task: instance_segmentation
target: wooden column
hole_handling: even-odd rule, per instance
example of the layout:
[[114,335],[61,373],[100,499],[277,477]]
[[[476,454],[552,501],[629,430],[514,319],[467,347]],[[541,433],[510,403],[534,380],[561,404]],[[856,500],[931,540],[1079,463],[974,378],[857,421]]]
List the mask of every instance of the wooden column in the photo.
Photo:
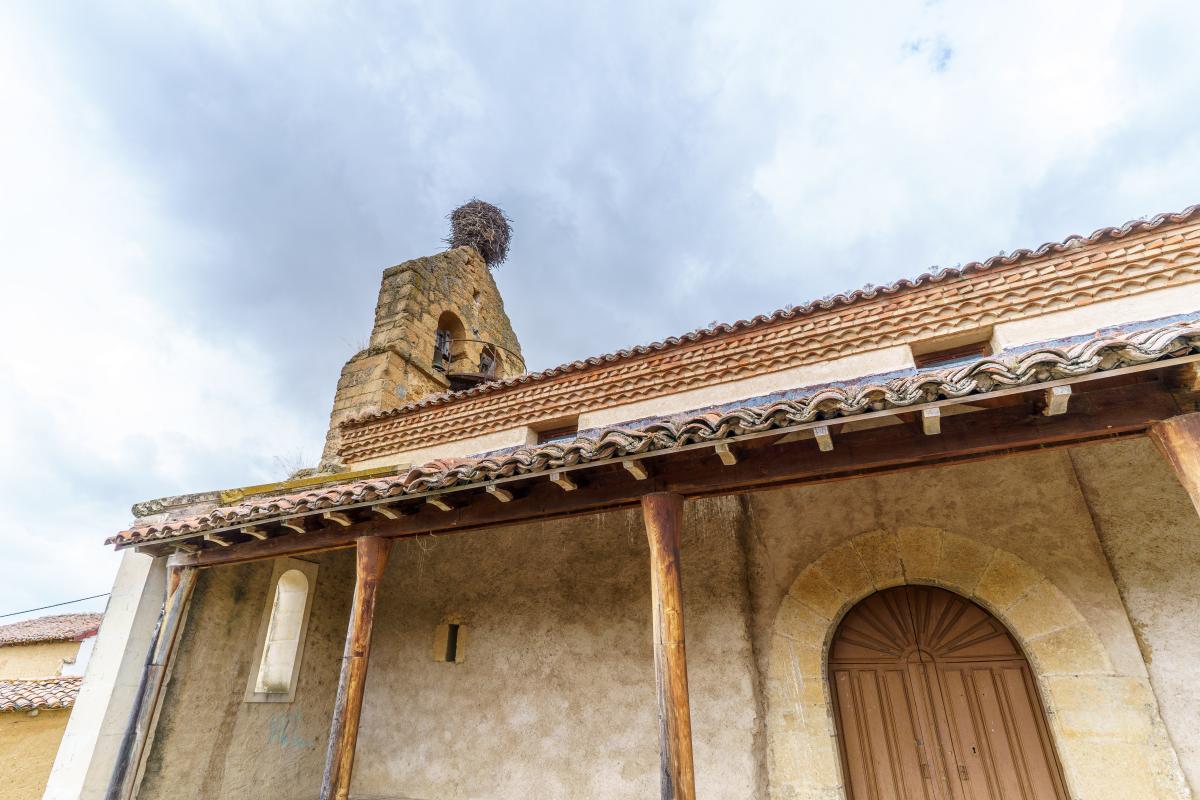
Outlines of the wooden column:
[[1181,483],[1189,495],[1198,513],[1200,513],[1200,411],[1170,418],[1155,423],[1149,430],[1150,437],[1172,467]]
[[364,694],[377,592],[391,546],[391,540],[370,536],[356,539],[357,564],[355,588],[333,716],[320,796],[321,800],[346,800],[349,794],[360,716]]
[[161,703],[162,692],[181,628],[182,619],[196,582],[197,571],[195,567],[181,567],[168,563],[166,597],[151,643],[138,691],[120,747],[106,794],[107,800],[126,800],[132,796],[145,755],[152,727]]
[[680,495],[666,492],[646,494],[641,501],[650,552],[655,662],[660,726],[661,800],[694,800],[695,796],[691,729],[686,662],[679,543],[679,532],[683,501]]

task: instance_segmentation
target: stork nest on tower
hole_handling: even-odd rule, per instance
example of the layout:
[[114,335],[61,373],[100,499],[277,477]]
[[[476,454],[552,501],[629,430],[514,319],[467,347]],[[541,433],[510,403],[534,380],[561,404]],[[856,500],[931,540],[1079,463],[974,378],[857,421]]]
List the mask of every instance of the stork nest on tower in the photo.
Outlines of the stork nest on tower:
[[450,213],[451,235],[444,241],[452,248],[463,246],[473,246],[480,254],[489,268],[493,268],[506,260],[512,232],[511,222],[501,208],[474,198]]

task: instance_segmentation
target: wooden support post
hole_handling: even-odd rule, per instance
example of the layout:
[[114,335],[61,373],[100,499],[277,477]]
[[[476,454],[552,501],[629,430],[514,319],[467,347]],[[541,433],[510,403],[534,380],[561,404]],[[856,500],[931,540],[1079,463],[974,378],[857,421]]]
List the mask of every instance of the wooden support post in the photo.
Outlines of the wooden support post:
[[166,597],[151,643],[143,673],[106,793],[106,800],[127,800],[133,795],[145,757],[152,726],[157,715],[167,674],[182,625],[182,620],[196,582],[197,568],[175,566],[168,563]]
[[1166,419],[1152,425],[1149,430],[1149,436],[1173,468],[1177,477],[1189,495],[1196,510],[1200,514],[1200,411]]
[[694,800],[695,796],[690,711],[688,691],[679,546],[679,530],[682,511],[682,496],[671,493],[653,493],[642,496],[641,501],[650,550],[655,658],[660,728],[661,800]]
[[357,563],[355,588],[333,716],[320,796],[321,800],[348,800],[357,736],[366,680],[374,614],[378,589],[391,546],[390,540],[373,535],[356,539]]

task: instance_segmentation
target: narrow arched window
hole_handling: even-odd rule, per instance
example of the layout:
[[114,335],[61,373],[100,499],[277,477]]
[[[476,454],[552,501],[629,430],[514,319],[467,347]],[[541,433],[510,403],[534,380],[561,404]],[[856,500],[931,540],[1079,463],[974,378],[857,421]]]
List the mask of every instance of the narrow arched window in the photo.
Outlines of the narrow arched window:
[[248,700],[290,700],[294,694],[306,630],[317,565],[291,559],[287,559],[276,567],[267,616],[260,634],[261,649],[258,659],[258,669],[248,690]]

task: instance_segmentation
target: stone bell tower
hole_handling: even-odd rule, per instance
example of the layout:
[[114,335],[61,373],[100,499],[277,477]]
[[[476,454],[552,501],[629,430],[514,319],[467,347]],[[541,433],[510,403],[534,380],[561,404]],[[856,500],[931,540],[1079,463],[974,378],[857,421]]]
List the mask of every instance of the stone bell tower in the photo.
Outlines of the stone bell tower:
[[391,409],[434,394],[465,389],[483,382],[520,375],[526,371],[520,347],[490,270],[505,259],[511,229],[501,210],[475,199],[451,214],[453,231],[447,242],[453,248],[438,254],[408,261],[384,270],[369,344],[346,363],[339,378],[320,469],[327,472],[339,470],[340,422],[368,411]]

